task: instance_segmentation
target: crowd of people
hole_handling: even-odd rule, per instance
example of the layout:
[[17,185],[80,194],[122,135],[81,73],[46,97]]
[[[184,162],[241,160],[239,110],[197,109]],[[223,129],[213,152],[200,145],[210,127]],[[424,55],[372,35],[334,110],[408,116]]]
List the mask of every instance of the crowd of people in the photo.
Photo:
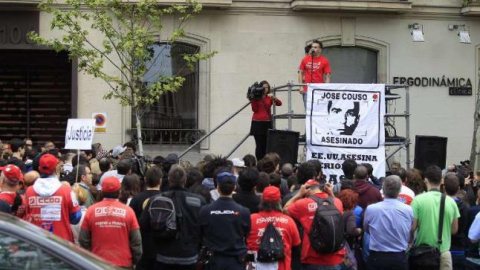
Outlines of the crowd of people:
[[327,183],[323,174],[321,161],[312,160],[299,164],[281,164],[277,153],[268,153],[258,161],[253,155],[230,159],[208,155],[195,165],[179,159],[177,155],[157,156],[150,163],[137,156],[134,143],[117,146],[110,151],[104,150],[101,144],[94,144],[90,150],[79,153],[56,149],[52,141],[36,148],[30,139],[13,139],[7,144],[2,144],[0,187],[0,210],[26,220],[66,240],[81,246],[116,266],[131,269],[242,269],[300,269],[304,270],[317,269],[475,269],[480,267],[478,245],[480,237],[480,172],[473,173],[467,164],[460,166],[449,166],[443,170],[433,165],[422,172],[416,169],[406,170],[397,163],[392,164],[387,176],[377,180],[370,164],[358,164],[353,160],[347,160],[341,165],[345,176],[337,183]]

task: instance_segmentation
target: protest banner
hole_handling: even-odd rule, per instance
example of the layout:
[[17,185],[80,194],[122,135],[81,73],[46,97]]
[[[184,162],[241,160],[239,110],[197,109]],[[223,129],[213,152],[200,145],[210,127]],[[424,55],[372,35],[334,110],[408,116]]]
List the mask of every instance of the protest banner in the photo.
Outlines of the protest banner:
[[327,176],[327,181],[335,184],[343,176],[342,163],[347,159],[354,159],[358,164],[369,163],[374,167],[374,175],[378,177],[385,176],[385,141],[384,118],[385,109],[384,90],[385,86],[381,84],[309,84],[308,91],[306,114],[307,148],[307,160],[316,159],[322,162],[323,173]]

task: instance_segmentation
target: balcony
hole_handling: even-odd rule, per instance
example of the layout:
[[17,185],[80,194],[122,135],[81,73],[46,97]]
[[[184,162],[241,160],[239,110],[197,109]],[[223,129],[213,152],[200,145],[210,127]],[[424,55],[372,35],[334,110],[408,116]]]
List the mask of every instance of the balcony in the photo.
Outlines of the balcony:
[[464,3],[464,4],[461,10],[461,14],[467,16],[480,16],[480,1],[476,0],[465,0]]
[[412,3],[407,1],[386,0],[382,1],[362,0],[293,0],[291,4],[291,8],[296,11],[305,10],[340,11],[363,12],[377,12],[400,13],[404,13],[410,11],[412,7]]
[[[21,5],[23,6],[27,6],[28,5],[36,7],[41,1],[42,0],[0,0],[0,5],[5,6],[12,6],[17,7]],[[230,7],[232,4],[232,0],[196,0],[200,3],[205,7],[212,7],[221,8]],[[164,5],[185,4],[186,0],[169,0],[163,1],[163,0],[158,2],[162,5]],[[132,3],[130,2],[135,2],[135,0],[122,0],[122,1]]]
[[42,1],[40,0],[0,0],[0,4],[24,4],[37,5]]
[[[232,4],[232,0],[197,0],[197,2],[201,3],[203,7],[207,7],[222,8],[230,7]],[[186,3],[186,1],[184,0],[163,0],[161,1],[157,1],[162,5],[182,5]],[[128,0],[122,0],[125,2]]]

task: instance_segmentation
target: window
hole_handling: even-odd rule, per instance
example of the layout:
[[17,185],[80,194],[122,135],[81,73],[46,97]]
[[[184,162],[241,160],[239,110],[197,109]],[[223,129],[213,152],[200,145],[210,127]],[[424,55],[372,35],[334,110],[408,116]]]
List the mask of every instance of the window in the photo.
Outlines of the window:
[[75,269],[66,263],[41,251],[40,249],[28,243],[10,236],[0,233],[0,269],[19,270],[57,270],[66,270]]
[[336,46],[334,47],[329,47],[322,49],[322,53],[330,62],[332,72],[331,79],[331,83],[377,83],[377,52],[375,51],[360,47],[344,47]]
[[43,143],[50,140],[54,142],[56,146],[62,148],[65,141],[65,129],[68,120],[74,111],[72,107],[72,64],[69,60],[68,55],[65,51],[58,53],[48,50],[0,50],[0,132],[4,141],[8,141],[14,138],[22,138],[29,137],[36,143]]
[[[199,52],[199,47],[183,43],[165,44],[153,44],[154,55],[152,63],[146,65],[151,67],[145,76],[145,82],[150,83],[155,82],[161,75],[166,76],[178,75],[185,78],[183,87],[174,93],[167,93],[162,96],[157,104],[148,109],[142,117],[142,135],[144,144],[190,144],[198,132],[198,63],[193,70],[187,67],[186,63],[183,59],[183,54],[193,54]],[[132,114],[132,128],[134,130],[135,120]],[[133,130],[132,134],[136,134]]]

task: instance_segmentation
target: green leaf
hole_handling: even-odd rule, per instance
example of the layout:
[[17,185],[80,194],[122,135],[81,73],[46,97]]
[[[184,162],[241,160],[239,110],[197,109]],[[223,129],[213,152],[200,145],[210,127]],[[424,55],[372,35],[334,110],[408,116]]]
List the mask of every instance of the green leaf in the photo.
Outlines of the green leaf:
[[[45,38],[34,32],[28,33],[28,38],[37,44],[51,47],[57,51],[67,50],[70,58],[78,60],[78,69],[82,72],[105,82],[110,86],[104,91],[103,98],[107,100],[115,99],[123,106],[131,106],[133,110],[141,111],[150,106],[157,103],[164,94],[180,90],[186,78],[179,76],[168,76],[159,73],[157,81],[148,85],[143,80],[153,56],[150,46],[155,42],[154,33],[163,37],[163,19],[167,16],[175,16],[180,21],[179,25],[168,38],[162,39],[174,42],[187,35],[183,24],[193,19],[193,15],[199,13],[202,9],[202,5],[195,0],[187,0],[185,4],[168,6],[160,5],[158,0],[139,0],[134,2],[119,0],[65,0],[63,3],[57,0],[42,0],[38,7],[42,11],[51,15],[50,28],[57,33],[57,38]],[[182,56],[189,68],[193,68],[198,61],[205,60],[215,55],[215,52],[186,55]]]

